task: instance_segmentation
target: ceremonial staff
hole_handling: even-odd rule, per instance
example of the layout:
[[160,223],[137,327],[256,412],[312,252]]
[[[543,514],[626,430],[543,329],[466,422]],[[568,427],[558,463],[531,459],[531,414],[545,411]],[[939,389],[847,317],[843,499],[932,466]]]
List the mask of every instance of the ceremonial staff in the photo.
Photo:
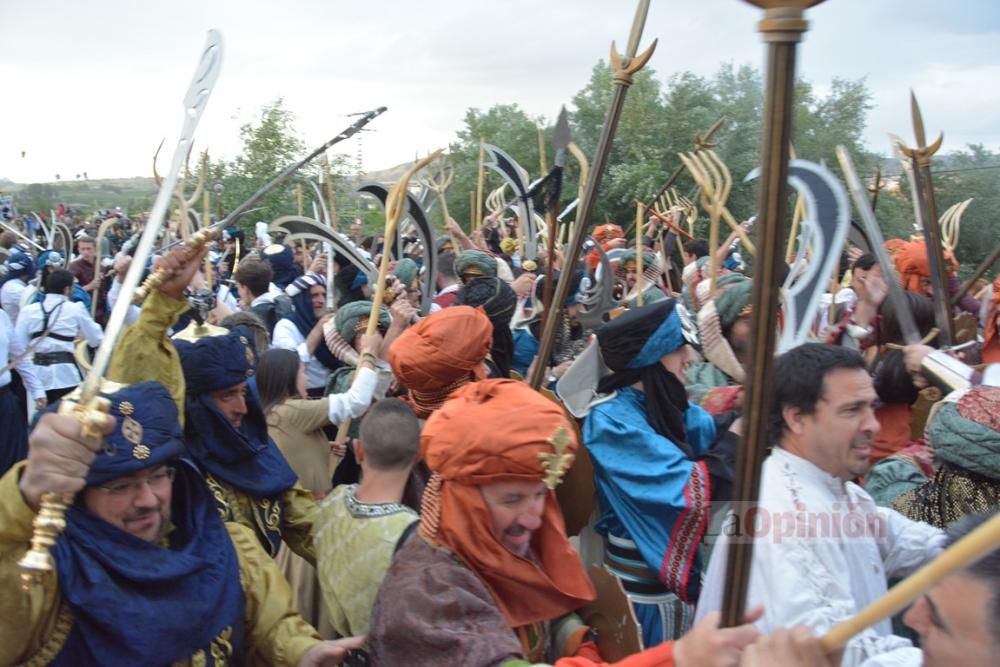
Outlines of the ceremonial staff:
[[911,161],[914,184],[921,213],[920,217],[927,250],[933,290],[932,298],[934,306],[936,323],[939,330],[939,339],[942,345],[946,347],[954,343],[954,328],[947,288],[948,281],[944,260],[942,241],[930,168],[930,159],[939,149],[944,138],[941,133],[933,144],[927,145],[922,117],[917,100],[911,90],[911,112],[917,146],[909,147],[900,144],[899,149]]
[[[402,218],[408,202],[408,183],[412,176],[443,154],[443,149],[439,149],[422,160],[417,162],[392,186],[386,199],[385,211],[386,215],[383,250],[366,330],[366,335],[371,336],[375,334],[384,297],[392,242],[399,222]],[[352,420],[349,416],[339,425],[335,440],[335,445],[342,445],[346,443]]]
[[[543,320],[552,316],[552,300],[557,237],[557,219],[561,189],[563,168],[565,164],[567,151],[570,141],[570,130],[566,111],[564,106],[559,115],[553,134],[553,142],[555,149],[553,170],[549,175],[548,191],[545,200],[547,223],[546,274],[543,297]],[[545,369],[546,364],[536,364],[530,380],[536,390],[542,381],[540,375]],[[536,385],[535,376],[539,376]]]
[[[153,245],[165,219],[171,196],[196,128],[217,80],[222,60],[222,40],[219,31],[210,30],[196,72],[184,98],[184,122],[172,160],[171,169],[159,191],[152,210],[121,288],[124,296],[136,289],[153,249]],[[124,297],[117,300],[109,318],[103,339],[80,390],[80,395],[76,402],[63,399],[58,412],[77,417],[81,422],[81,433],[86,438],[99,442],[110,403],[106,398],[99,396],[104,373],[110,363],[112,351],[123,328],[131,300]],[[64,513],[73,500],[70,494],[44,493],[41,498],[41,507],[35,519],[30,549],[19,562],[24,583],[29,585],[41,575],[52,570],[53,564],[49,551],[65,526]]]
[[[589,220],[603,176],[622,108],[629,88],[633,82],[633,76],[645,66],[655,49],[656,41],[644,52],[637,55],[638,48],[649,7],[649,0],[639,1],[624,56],[620,55],[612,41],[610,59],[614,74],[613,78],[614,90],[597,147],[594,161],[589,171],[587,183],[579,205],[577,218],[564,258],[562,274],[553,297],[553,304],[565,303],[571,282],[572,275],[578,261],[589,224]],[[563,310],[557,308],[546,318],[539,344],[531,386],[537,389],[541,383],[541,369],[546,367],[552,352],[556,330],[561,324]]]
[[[796,47],[808,25],[804,18],[804,10],[817,4],[822,0],[747,0],[766,11],[758,27],[768,47],[757,224],[759,254],[752,286],[752,346],[747,394],[744,400],[744,428],[742,441],[738,450],[734,501],[755,503],[758,499],[761,465],[767,451],[769,407],[778,311],[787,201],[786,197],[789,153],[792,129]],[[732,627],[743,624],[752,558],[752,539],[732,539],[728,547],[726,581],[728,585],[723,600],[722,625]]]
[[[334,145],[354,135],[377,116],[386,111],[386,107],[380,107],[363,115],[360,119],[301,160],[287,167],[269,182],[263,186],[223,219],[193,235],[188,243],[189,253],[194,254],[208,241],[218,237],[221,230],[249,211],[257,202],[275,188],[280,185],[299,169],[316,157]],[[132,301],[138,303],[145,299],[150,291],[159,287],[168,275],[163,270],[155,270],[134,293]],[[160,251],[165,251],[180,243],[179,241],[164,246]]]
[[[694,146],[693,153],[697,153],[703,150],[708,150],[718,145],[710,141],[726,120],[726,115],[722,115],[703,136],[700,132],[696,133],[694,139]],[[651,209],[670,188],[685,169],[685,165],[681,163],[675,169],[660,188],[644,205],[644,209]],[[627,238],[632,230],[628,228],[624,235]]]

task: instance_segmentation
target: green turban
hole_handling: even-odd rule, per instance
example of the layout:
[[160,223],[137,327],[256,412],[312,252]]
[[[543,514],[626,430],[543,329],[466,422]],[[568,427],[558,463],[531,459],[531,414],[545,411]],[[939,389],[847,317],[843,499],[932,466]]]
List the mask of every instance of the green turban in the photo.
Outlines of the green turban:
[[409,258],[402,258],[396,264],[392,274],[408,289],[416,289],[416,285],[419,274],[419,267],[415,261]]
[[[339,335],[351,345],[360,325],[367,326],[367,321],[371,313],[372,302],[367,300],[350,302],[337,310],[335,318],[335,325]],[[379,327],[383,332],[388,329],[391,321],[388,309],[382,305],[379,316]]]
[[455,265],[456,273],[463,278],[463,283],[465,277],[478,277],[483,276],[490,277],[494,277],[498,276],[497,262],[496,258],[486,252],[475,250],[465,250],[456,258]]

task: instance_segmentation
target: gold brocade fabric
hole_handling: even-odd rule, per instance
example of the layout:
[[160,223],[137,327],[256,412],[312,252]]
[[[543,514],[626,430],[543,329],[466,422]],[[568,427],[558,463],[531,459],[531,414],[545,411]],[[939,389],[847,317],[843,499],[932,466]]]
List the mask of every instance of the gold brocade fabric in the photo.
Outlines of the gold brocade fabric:
[[168,336],[169,330],[189,307],[186,301],[174,299],[154,290],[144,302],[138,319],[123,332],[115,348],[108,373],[108,379],[125,384],[131,384],[152,380],[160,381],[169,391],[177,404],[182,426],[185,412],[184,398],[185,394],[185,382],[179,356]]
[[272,557],[276,556],[281,542],[285,542],[291,550],[315,566],[315,550],[311,533],[317,512],[317,506],[311,494],[297,483],[277,500],[253,497],[215,478],[210,474],[206,474],[206,482],[214,498],[223,521],[239,523],[254,532],[262,546]]
[[992,513],[1000,509],[1000,480],[993,479],[944,463],[931,480],[925,484],[902,494],[893,502],[892,507],[910,519],[922,521],[943,529],[950,523],[968,514],[981,512]]

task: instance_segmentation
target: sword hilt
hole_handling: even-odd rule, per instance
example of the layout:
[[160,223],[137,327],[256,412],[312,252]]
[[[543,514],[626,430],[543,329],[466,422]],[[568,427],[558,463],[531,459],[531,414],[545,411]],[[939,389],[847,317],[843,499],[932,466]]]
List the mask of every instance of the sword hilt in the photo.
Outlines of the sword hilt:
[[[155,269],[135,291],[132,298],[133,304],[141,304],[153,290],[158,289],[166,280],[169,276],[168,272],[163,269]],[[205,228],[194,234],[187,242],[187,259],[189,259],[210,241],[217,239],[221,236],[221,228]]]
[[[18,563],[21,573],[22,586],[29,588],[40,583],[44,575],[53,571],[54,564],[50,551],[66,525],[65,512],[74,500],[73,494],[48,492],[42,495],[40,502],[40,509],[33,522],[33,531],[30,548]],[[81,423],[81,434],[85,439],[99,443],[103,437],[103,427],[111,405],[110,401],[102,396],[96,396],[84,405],[65,399],[59,403],[59,414],[77,417]]]

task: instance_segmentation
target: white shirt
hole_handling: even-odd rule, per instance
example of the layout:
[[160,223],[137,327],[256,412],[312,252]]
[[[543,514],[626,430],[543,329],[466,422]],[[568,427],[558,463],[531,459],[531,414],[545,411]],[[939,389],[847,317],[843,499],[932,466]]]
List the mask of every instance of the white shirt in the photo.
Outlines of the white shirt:
[[[81,303],[70,302],[65,295],[47,294],[43,302],[30,304],[22,310],[15,326],[15,336],[25,341],[32,342],[31,334],[44,331],[46,327],[43,323],[43,309],[50,314],[51,333],[73,338],[82,336],[92,348],[98,346],[103,338],[103,332]],[[75,363],[59,363],[45,366],[36,364],[36,372],[41,385],[47,390],[59,389],[78,385],[83,379]],[[47,335],[34,349],[34,354],[57,352],[74,352],[74,342],[59,340]]]
[[[887,578],[905,576],[939,554],[946,540],[943,531],[923,523],[912,521],[891,509],[878,507],[870,496],[857,485],[840,481],[802,458],[776,447],[763,464],[759,508],[761,517],[754,540],[747,608],[765,605],[765,616],[755,625],[765,635],[778,628],[806,624],[817,636],[826,633],[836,622],[852,616],[887,592]],[[892,634],[890,619],[885,619],[854,637],[846,646],[842,666],[873,665],[920,665],[920,653],[908,640]],[[724,529],[712,552],[695,619],[721,609],[730,531]]]
[[[14,326],[6,313],[0,309],[0,369],[5,368],[13,358],[17,357],[23,353],[27,346],[26,341],[16,335]],[[32,355],[28,354],[14,365],[22,379],[27,392],[32,399],[44,398],[45,390],[38,379],[35,366],[32,361]],[[0,388],[8,386],[12,380],[11,373],[8,369],[0,375]]]
[[[460,282],[455,284],[449,285],[441,289],[437,294],[435,298],[454,292],[457,292],[462,286]],[[443,309],[440,305],[432,302],[428,313],[434,313]]]
[[[121,291],[122,283],[117,278],[111,282],[107,295],[107,310],[109,317]],[[126,325],[132,324],[137,320],[140,313],[140,307],[134,304],[130,304],[125,320]]]
[[362,416],[371,404],[377,387],[378,375],[376,371],[366,367],[358,368],[348,392],[333,394],[326,397],[329,402],[328,411],[329,420],[333,424],[339,424],[349,418],[356,419]]
[[[305,365],[308,389],[326,387],[327,377],[332,371],[325,366],[310,352],[306,343],[306,339],[290,319],[282,319],[277,321],[274,328],[271,347],[292,350],[297,352],[301,361]],[[326,344],[322,335],[318,344],[322,346]]]
[[21,280],[17,278],[13,278],[4,283],[0,290],[0,306],[6,313],[9,317],[11,321],[16,323],[19,315],[23,293],[26,288],[26,284]]

